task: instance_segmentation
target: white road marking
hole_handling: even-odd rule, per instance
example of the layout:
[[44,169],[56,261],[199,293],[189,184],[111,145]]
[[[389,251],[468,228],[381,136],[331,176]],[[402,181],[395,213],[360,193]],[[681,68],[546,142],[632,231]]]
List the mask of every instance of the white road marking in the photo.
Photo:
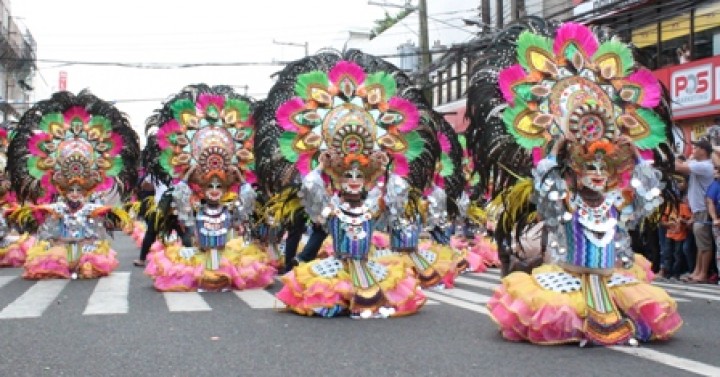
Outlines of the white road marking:
[[130,272],[114,272],[108,276],[99,279],[95,288],[82,315],[124,314],[129,312],[128,296],[130,277]]
[[0,313],[0,319],[21,318],[35,318],[40,317],[43,313],[55,300],[55,299],[69,282],[69,279],[58,279],[56,280],[43,280],[37,282],[21,296],[2,310]]
[[198,292],[164,292],[163,296],[170,312],[187,312],[210,311],[212,310],[207,303]]
[[249,290],[234,291],[235,295],[250,306],[253,309],[280,309],[285,308],[285,305],[272,294],[262,289],[247,289]]
[[8,284],[8,283],[16,278],[15,276],[0,276],[0,288]]
[[645,347],[612,346],[614,347],[607,347],[612,350],[653,361],[662,364],[694,373],[699,375],[708,376],[720,376],[720,368],[718,367],[688,359],[661,352]]
[[436,292],[429,291],[425,291],[426,296],[432,300],[441,302],[452,305],[469,310],[488,315],[487,309],[484,305],[476,304],[455,298],[446,296]]

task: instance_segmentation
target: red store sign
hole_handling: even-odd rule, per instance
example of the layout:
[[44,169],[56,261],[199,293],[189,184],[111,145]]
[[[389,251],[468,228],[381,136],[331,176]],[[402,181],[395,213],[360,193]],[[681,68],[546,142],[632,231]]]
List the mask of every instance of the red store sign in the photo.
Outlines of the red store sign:
[[667,87],[670,92],[672,103],[673,116],[675,120],[679,120],[720,114],[720,55],[709,58],[661,69],[654,71],[655,76]]

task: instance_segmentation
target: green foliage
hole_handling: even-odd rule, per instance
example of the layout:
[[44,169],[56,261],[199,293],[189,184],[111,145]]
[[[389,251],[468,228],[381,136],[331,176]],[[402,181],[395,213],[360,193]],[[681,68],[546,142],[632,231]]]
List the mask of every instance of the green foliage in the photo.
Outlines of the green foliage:
[[370,35],[370,39],[373,39],[381,34],[385,31],[405,18],[415,10],[413,9],[407,9],[400,11],[397,15],[391,16],[386,10],[384,19],[375,20],[375,27],[371,30]]

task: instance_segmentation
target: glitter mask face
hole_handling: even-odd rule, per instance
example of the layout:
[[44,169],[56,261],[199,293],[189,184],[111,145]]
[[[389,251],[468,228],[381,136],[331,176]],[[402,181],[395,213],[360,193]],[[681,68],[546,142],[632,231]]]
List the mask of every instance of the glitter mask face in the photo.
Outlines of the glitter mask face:
[[221,182],[217,178],[213,178],[206,186],[205,191],[205,197],[208,201],[213,202],[219,202],[224,194],[224,188]]
[[341,185],[342,190],[347,193],[353,194],[357,194],[362,192],[365,182],[364,174],[356,168],[352,169],[347,171],[343,175]]
[[581,181],[582,185],[594,191],[601,192],[606,189],[609,175],[606,163],[601,159],[595,159],[597,160],[585,163],[583,172],[582,173]]

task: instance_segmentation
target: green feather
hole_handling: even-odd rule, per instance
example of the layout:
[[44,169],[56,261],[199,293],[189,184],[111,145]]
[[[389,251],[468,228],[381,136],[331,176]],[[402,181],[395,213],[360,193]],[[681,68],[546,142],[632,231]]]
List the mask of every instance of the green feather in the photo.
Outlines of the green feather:
[[173,168],[171,163],[171,159],[173,154],[173,152],[171,148],[169,148],[162,151],[158,159],[158,162],[163,169],[165,171],[171,174],[172,176],[173,172]]
[[564,55],[565,59],[569,62],[572,62],[573,58],[573,57],[578,50],[577,45],[576,47],[575,43],[571,43],[567,45],[567,46],[564,50]]
[[228,99],[225,103],[225,109],[233,109],[238,111],[239,116],[239,120],[243,122],[247,120],[249,116],[250,110],[250,106],[248,102],[238,99]]
[[616,40],[611,40],[601,44],[596,52],[593,56],[593,61],[597,61],[601,57],[606,54],[615,54],[619,56],[621,65],[621,72],[616,73],[619,75],[627,76],[634,65],[634,59],[631,51],[626,44]]
[[102,116],[94,116],[91,118],[90,125],[91,127],[96,125],[100,125],[102,126],[104,131],[108,132],[112,130],[112,125],[110,121],[106,118]]
[[386,96],[385,100],[386,100],[395,95],[397,91],[397,85],[395,80],[392,75],[385,72],[379,71],[381,72],[376,72],[369,75],[367,77],[364,84],[366,87],[371,85],[378,84],[384,87]]
[[279,143],[280,152],[288,161],[293,163],[297,162],[299,156],[293,147],[295,141],[296,133],[286,131],[280,136]]
[[188,99],[181,99],[175,101],[170,104],[170,108],[172,109],[174,118],[182,124],[182,118],[181,114],[184,112],[189,112],[194,114],[196,110],[196,105],[192,100]]
[[117,157],[113,158],[112,164],[110,168],[106,171],[106,175],[111,176],[117,176],[122,170],[124,166],[124,163],[122,157]]
[[33,178],[40,180],[46,171],[44,171],[38,168],[37,164],[40,158],[38,157],[32,156],[27,158],[27,165],[29,173]]
[[404,137],[408,147],[405,155],[408,161],[412,161],[419,157],[423,153],[424,149],[425,142],[424,140],[417,131],[412,131],[412,132],[405,134]]
[[536,97],[531,91],[533,84],[519,84],[513,86],[512,89],[516,95],[516,98],[522,99],[524,103],[532,100]]
[[526,30],[520,34],[517,43],[518,61],[523,67],[529,71],[532,69],[527,59],[527,51],[531,48],[536,48],[545,51],[549,56],[553,56],[552,40],[544,36],[538,35]]
[[654,111],[642,108],[637,110],[637,114],[641,117],[644,122],[646,122],[650,129],[649,135],[641,139],[635,141],[636,147],[643,149],[653,149],[666,140],[665,128],[666,126],[662,120]]
[[440,176],[445,177],[447,177],[453,174],[455,168],[451,159],[447,154],[443,153],[441,156],[440,160],[442,165],[442,168],[440,172]]
[[514,127],[515,119],[523,113],[527,108],[522,102],[518,102],[516,106],[506,108],[503,112],[503,120],[509,133],[512,134],[518,144],[525,149],[531,149],[535,147],[543,146],[547,141],[542,137],[530,138],[518,132]]
[[456,137],[458,137],[458,141],[460,144],[463,150],[467,149],[467,141],[465,136],[463,135],[465,134],[460,134]]
[[50,123],[58,123],[62,125],[64,122],[64,116],[60,113],[49,113],[44,115],[41,120],[39,124],[39,128],[45,132],[50,132]]
[[295,91],[296,95],[306,100],[311,98],[308,90],[311,85],[319,85],[325,89],[329,84],[329,80],[326,73],[321,71],[313,71],[311,72],[305,73],[298,76],[297,81],[295,87]]

